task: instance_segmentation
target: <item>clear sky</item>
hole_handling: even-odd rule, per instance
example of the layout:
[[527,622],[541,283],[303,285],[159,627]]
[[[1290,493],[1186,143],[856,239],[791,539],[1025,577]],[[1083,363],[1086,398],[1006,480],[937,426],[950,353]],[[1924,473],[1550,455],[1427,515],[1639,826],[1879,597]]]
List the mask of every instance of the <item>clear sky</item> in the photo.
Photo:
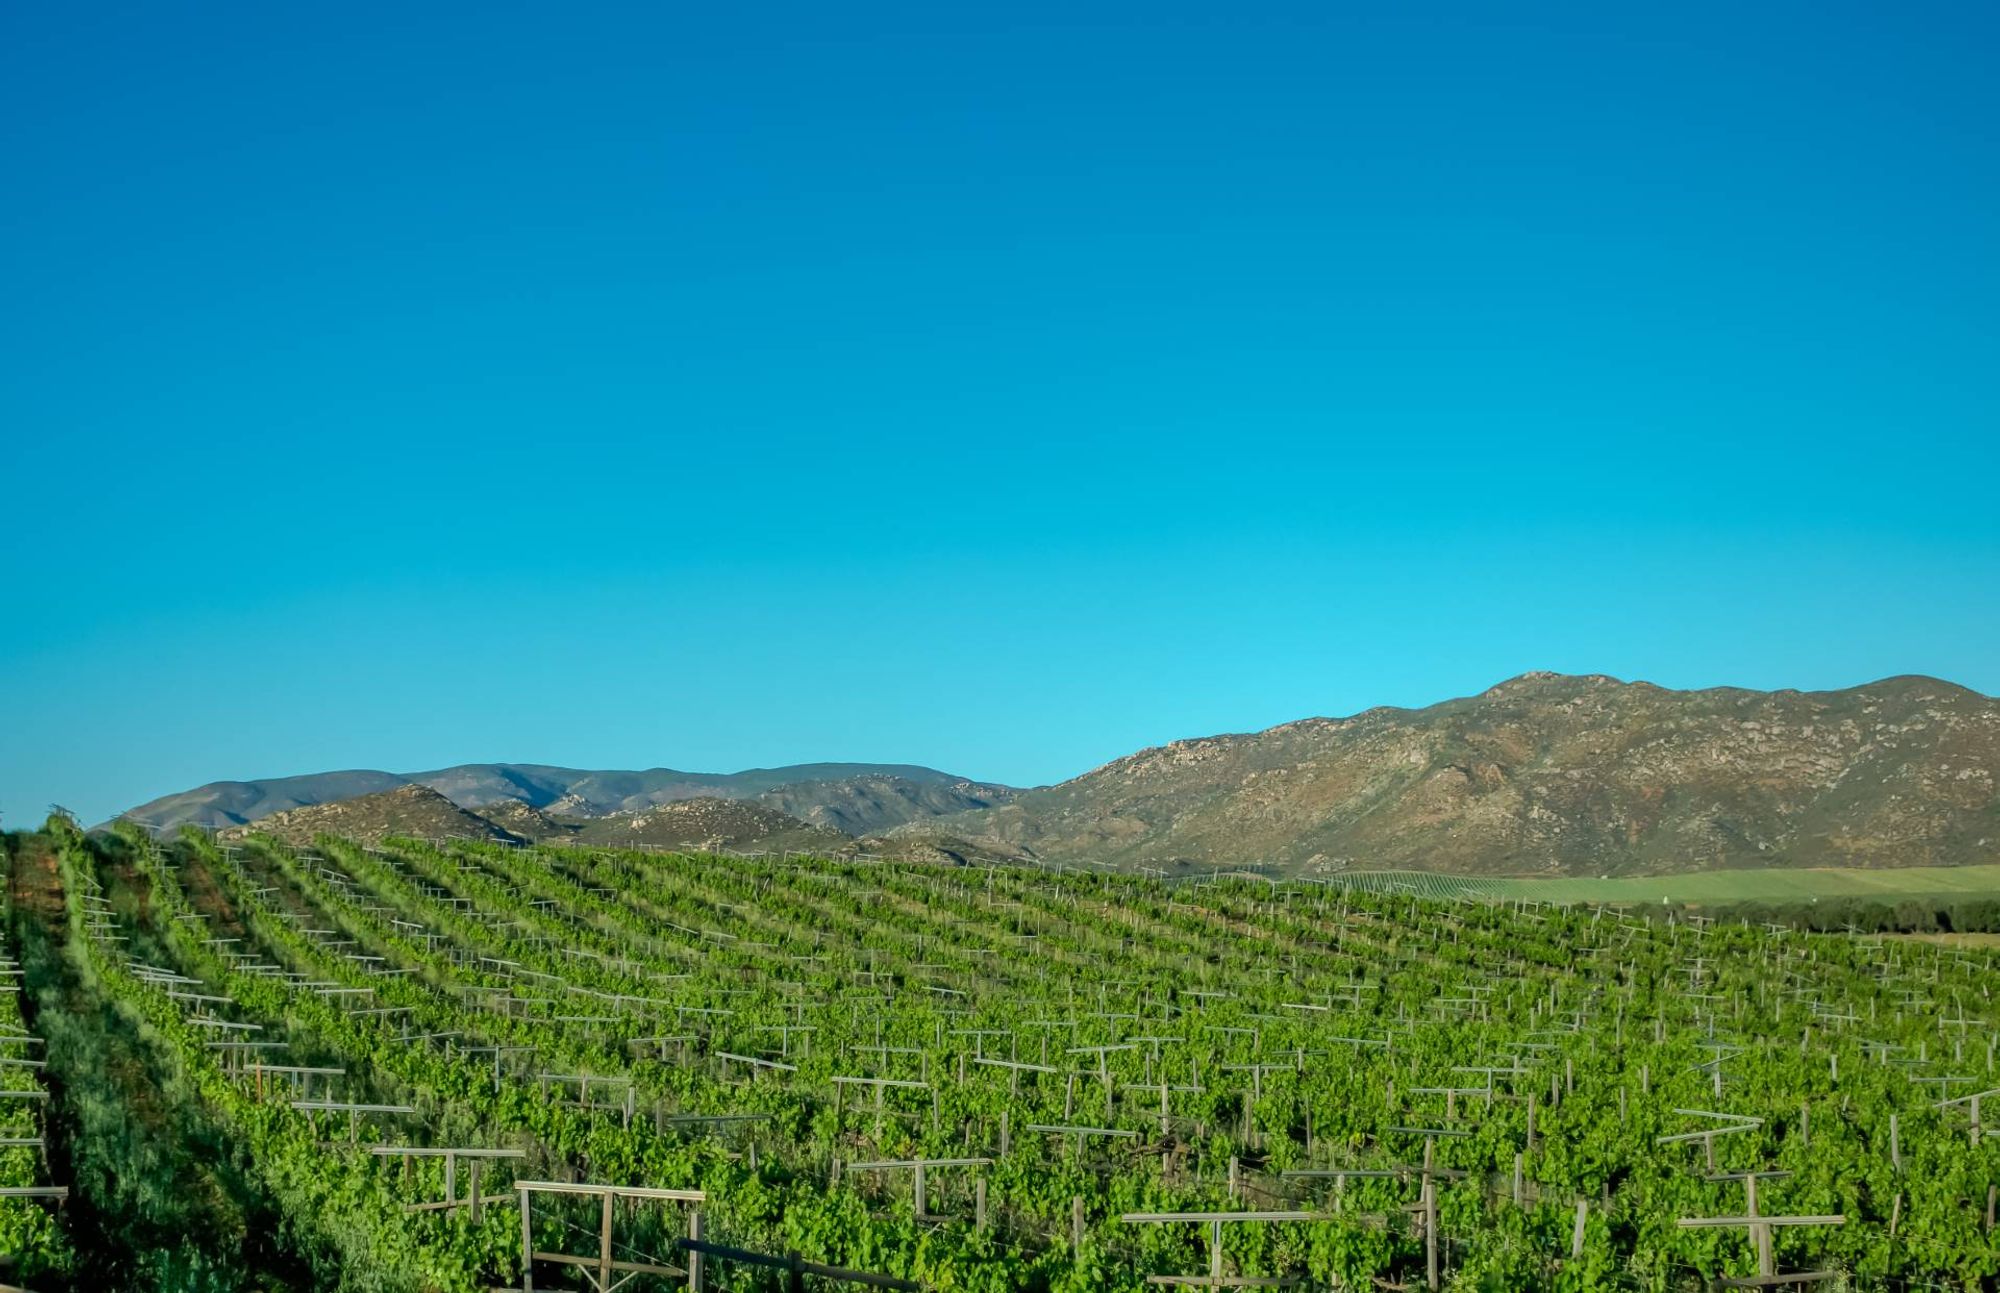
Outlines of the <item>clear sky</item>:
[[490,760],[722,770],[816,759],[907,760],[1019,784],[1055,780],[1156,741],[1466,693],[1528,668],[1607,672],[1672,685],[1837,686],[1917,671],[2000,692],[1999,10],[1989,4],[1079,4],[1048,5],[5,5],[0,29],[0,815],[19,826],[59,801],[89,818],[211,779]]

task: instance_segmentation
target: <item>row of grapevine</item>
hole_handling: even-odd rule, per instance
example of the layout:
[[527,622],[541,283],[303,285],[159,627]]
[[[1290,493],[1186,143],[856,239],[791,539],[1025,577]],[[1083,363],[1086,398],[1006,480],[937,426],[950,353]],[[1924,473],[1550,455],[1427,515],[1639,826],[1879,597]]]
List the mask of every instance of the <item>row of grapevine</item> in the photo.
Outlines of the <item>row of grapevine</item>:
[[[65,1275],[74,1264],[74,1254],[49,1197],[35,1192],[50,1189],[48,1182],[45,1114],[49,1095],[41,1079],[40,1041],[25,1026],[20,1008],[22,969],[13,955],[0,956],[0,1253],[6,1260],[0,1271],[26,1279]],[[0,930],[11,929],[13,922],[7,894],[0,890]]]

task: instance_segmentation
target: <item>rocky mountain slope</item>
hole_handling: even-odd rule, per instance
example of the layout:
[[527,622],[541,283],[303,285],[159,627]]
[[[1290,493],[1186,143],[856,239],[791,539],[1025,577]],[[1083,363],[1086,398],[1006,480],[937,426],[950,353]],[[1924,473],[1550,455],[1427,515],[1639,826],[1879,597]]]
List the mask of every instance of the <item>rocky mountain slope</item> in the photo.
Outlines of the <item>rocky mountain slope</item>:
[[599,817],[697,797],[765,800],[780,811],[856,833],[879,830],[923,817],[978,808],[1006,800],[1012,791],[915,765],[820,763],[720,774],[691,773],[669,769],[596,771],[527,764],[470,764],[411,774],[355,770],[252,781],[217,782],[150,801],[120,815],[163,831],[188,823],[214,829],[244,824],[287,809],[335,802],[411,784],[421,784],[476,812],[500,803],[518,803],[558,817]]
[[1604,677],[1536,673],[1509,680],[1479,695],[1415,710],[1379,708],[1344,719],[1311,718],[1256,733],[1179,741],[1120,759],[1059,786],[1026,792],[993,809],[932,819],[893,831],[906,840],[957,835],[977,846],[1041,858],[1167,867],[1264,866],[1311,874],[1350,868],[1408,868],[1467,873],[1631,874],[1717,867],[1934,865],[2000,861],[2000,701],[1935,679],[1904,676],[1842,691],[1671,690]]
[[293,845],[309,845],[318,834],[329,833],[374,842],[390,835],[408,835],[426,838],[459,838],[509,840],[520,838],[482,817],[466,811],[441,794],[423,785],[409,784],[332,803],[301,806],[262,817],[252,825],[227,828],[219,833],[223,839],[238,838],[253,831],[268,834]]
[[502,799],[481,806],[477,815],[515,836],[535,842],[557,842],[574,836],[583,825],[579,820],[554,817],[517,800]]
[[759,803],[811,823],[854,836],[876,834],[901,825],[955,813],[985,809],[1010,801],[1017,792],[1007,788],[965,781],[920,781],[898,776],[857,776],[839,780],[803,782],[779,786],[756,796]]
[[654,847],[672,850],[799,851],[825,854],[839,851],[851,843],[850,837],[836,830],[810,824],[759,803],[702,796],[586,821],[572,838],[576,844],[617,848]]

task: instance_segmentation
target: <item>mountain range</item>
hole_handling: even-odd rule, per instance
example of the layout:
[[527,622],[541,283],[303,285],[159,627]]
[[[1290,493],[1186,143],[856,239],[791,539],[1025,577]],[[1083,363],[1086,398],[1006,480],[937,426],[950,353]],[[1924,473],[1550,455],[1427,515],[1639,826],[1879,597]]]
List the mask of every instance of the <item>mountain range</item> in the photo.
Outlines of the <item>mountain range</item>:
[[640,771],[582,770],[545,765],[489,763],[403,774],[373,770],[351,770],[259,780],[214,782],[140,805],[119,815],[162,831],[188,823],[214,830],[238,826],[285,811],[349,800],[414,784],[430,788],[462,808],[476,811],[490,805],[518,804],[562,818],[592,819],[695,798],[762,799],[779,811],[845,834],[864,835],[917,819],[996,805],[1016,793],[1008,787],[978,783],[930,768],[911,765],[851,763],[808,764],[723,774],[696,773],[660,768]]
[[[1140,868],[1255,867],[1299,875],[1391,867],[1471,874],[1645,874],[1720,867],[1943,865],[2000,861],[2000,701],[1932,677],[1902,676],[1839,691],[1672,690],[1641,682],[1536,672],[1479,693],[1418,709],[1376,708],[1346,718],[1310,718],[1257,732],[1182,740],[1135,753],[1055,786],[1020,790],[909,766],[822,764],[714,776],[670,771],[586,772],[533,765],[480,764],[416,774],[345,772],[261,782],[223,782],[152,802],[126,815],[146,822],[363,831],[393,829],[398,812],[436,827],[446,809],[466,817],[433,834],[505,834],[582,843],[890,853],[946,861],[1017,859]],[[300,809],[347,802],[350,824]],[[408,803],[383,803],[383,792],[401,789]]]

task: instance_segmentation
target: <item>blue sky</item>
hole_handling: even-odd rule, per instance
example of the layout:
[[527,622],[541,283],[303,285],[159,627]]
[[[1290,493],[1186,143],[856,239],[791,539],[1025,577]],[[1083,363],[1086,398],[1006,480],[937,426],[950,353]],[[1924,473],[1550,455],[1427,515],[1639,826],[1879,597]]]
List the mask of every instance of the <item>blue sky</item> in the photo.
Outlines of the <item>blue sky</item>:
[[2000,692],[1999,301],[1992,6],[1206,5],[173,7],[16,4],[0,14],[0,591],[0,816],[19,825],[59,801],[89,818],[210,779],[490,759],[720,770],[824,758],[916,761],[1019,784],[1059,779],[1159,740],[1466,693],[1528,668],[1607,672],[1669,684],[1831,687],[1917,671]]

